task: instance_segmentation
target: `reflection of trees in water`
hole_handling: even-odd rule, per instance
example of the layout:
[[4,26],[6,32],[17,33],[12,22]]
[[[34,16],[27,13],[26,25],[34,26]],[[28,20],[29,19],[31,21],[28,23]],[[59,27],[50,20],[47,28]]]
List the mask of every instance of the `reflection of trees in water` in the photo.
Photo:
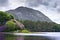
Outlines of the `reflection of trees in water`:
[[22,36],[18,36],[17,35],[16,40],[24,40],[24,37]]
[[36,36],[28,36],[30,37],[27,36],[23,38],[25,39],[23,40],[52,40],[46,37],[44,37],[40,36],[42,37]]
[[52,40],[50,39],[49,38],[40,36],[41,37],[37,36],[23,36],[25,37],[21,36],[17,37],[19,36],[15,37],[18,39],[16,40]]
[[37,36],[18,36],[10,35],[6,35],[0,34],[0,40],[51,40],[51,39],[47,37]]
[[18,36],[17,35],[16,40],[52,40],[50,38],[39,36],[41,37],[37,36]]
[[0,40],[5,40],[5,35],[1,33],[0,34]]

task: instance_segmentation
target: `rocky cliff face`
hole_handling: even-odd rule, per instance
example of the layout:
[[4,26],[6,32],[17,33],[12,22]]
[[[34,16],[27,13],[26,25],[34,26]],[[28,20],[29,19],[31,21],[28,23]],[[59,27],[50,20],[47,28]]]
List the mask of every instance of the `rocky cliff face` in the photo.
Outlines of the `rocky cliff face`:
[[52,22],[50,19],[41,12],[40,11],[29,8],[25,7],[19,7],[13,10],[5,11],[12,14],[13,14],[16,19],[23,20],[28,20],[39,21],[37,20],[41,21]]

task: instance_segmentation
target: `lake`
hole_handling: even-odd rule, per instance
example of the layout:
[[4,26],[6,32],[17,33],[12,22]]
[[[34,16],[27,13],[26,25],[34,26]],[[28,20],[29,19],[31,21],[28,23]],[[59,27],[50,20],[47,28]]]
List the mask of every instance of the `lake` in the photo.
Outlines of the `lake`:
[[40,32],[36,33],[38,32],[32,33],[1,33],[0,31],[0,40],[60,40],[60,33],[58,32],[52,32],[54,33],[50,32]]

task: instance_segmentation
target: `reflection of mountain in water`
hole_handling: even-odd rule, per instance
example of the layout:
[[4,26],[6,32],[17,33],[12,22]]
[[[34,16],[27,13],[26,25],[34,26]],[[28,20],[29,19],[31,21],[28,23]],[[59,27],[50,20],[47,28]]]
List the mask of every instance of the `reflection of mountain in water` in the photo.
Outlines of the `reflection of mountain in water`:
[[[19,38],[20,37],[20,38],[23,37],[24,38],[24,40],[60,40],[60,35],[59,35],[60,33],[55,33],[56,32],[52,33],[52,32],[50,32],[48,33],[48,32],[47,33],[44,33],[42,32],[42,34],[39,33],[28,33],[28,34],[25,34],[25,33],[15,34],[18,35],[17,37]],[[21,36],[19,36],[19,35],[21,35]],[[22,35],[24,35],[24,36],[22,36]],[[21,34],[23,34],[21,35]]]
[[16,19],[23,20],[30,20],[39,21],[37,20],[42,21],[52,22],[50,19],[41,12],[30,8],[24,7],[19,7],[14,10],[10,10],[6,12],[11,13],[12,13]]
[[[60,40],[60,35],[59,35],[60,33],[52,33],[52,32],[51,33],[49,32],[49,33],[47,32],[47,33],[40,34],[40,33],[13,33],[13,36],[12,33],[7,33],[7,34],[10,34],[10,35],[4,35],[4,33],[0,33],[0,39],[3,40],[4,38],[6,38],[6,40],[8,40],[8,39],[12,39],[12,40]],[[5,33],[6,34],[6,33]],[[3,39],[2,38],[3,38]]]

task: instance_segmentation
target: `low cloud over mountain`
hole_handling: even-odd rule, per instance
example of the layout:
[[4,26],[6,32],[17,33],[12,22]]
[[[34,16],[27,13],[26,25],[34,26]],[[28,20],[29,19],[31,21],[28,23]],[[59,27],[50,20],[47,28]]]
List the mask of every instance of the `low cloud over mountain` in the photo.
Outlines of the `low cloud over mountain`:
[[[43,13],[47,16],[53,21],[60,24],[60,0],[0,0],[0,10],[4,11],[8,10],[15,9],[18,7],[22,6],[31,8],[37,10],[41,11]],[[53,17],[53,15],[54,15],[54,16]]]

